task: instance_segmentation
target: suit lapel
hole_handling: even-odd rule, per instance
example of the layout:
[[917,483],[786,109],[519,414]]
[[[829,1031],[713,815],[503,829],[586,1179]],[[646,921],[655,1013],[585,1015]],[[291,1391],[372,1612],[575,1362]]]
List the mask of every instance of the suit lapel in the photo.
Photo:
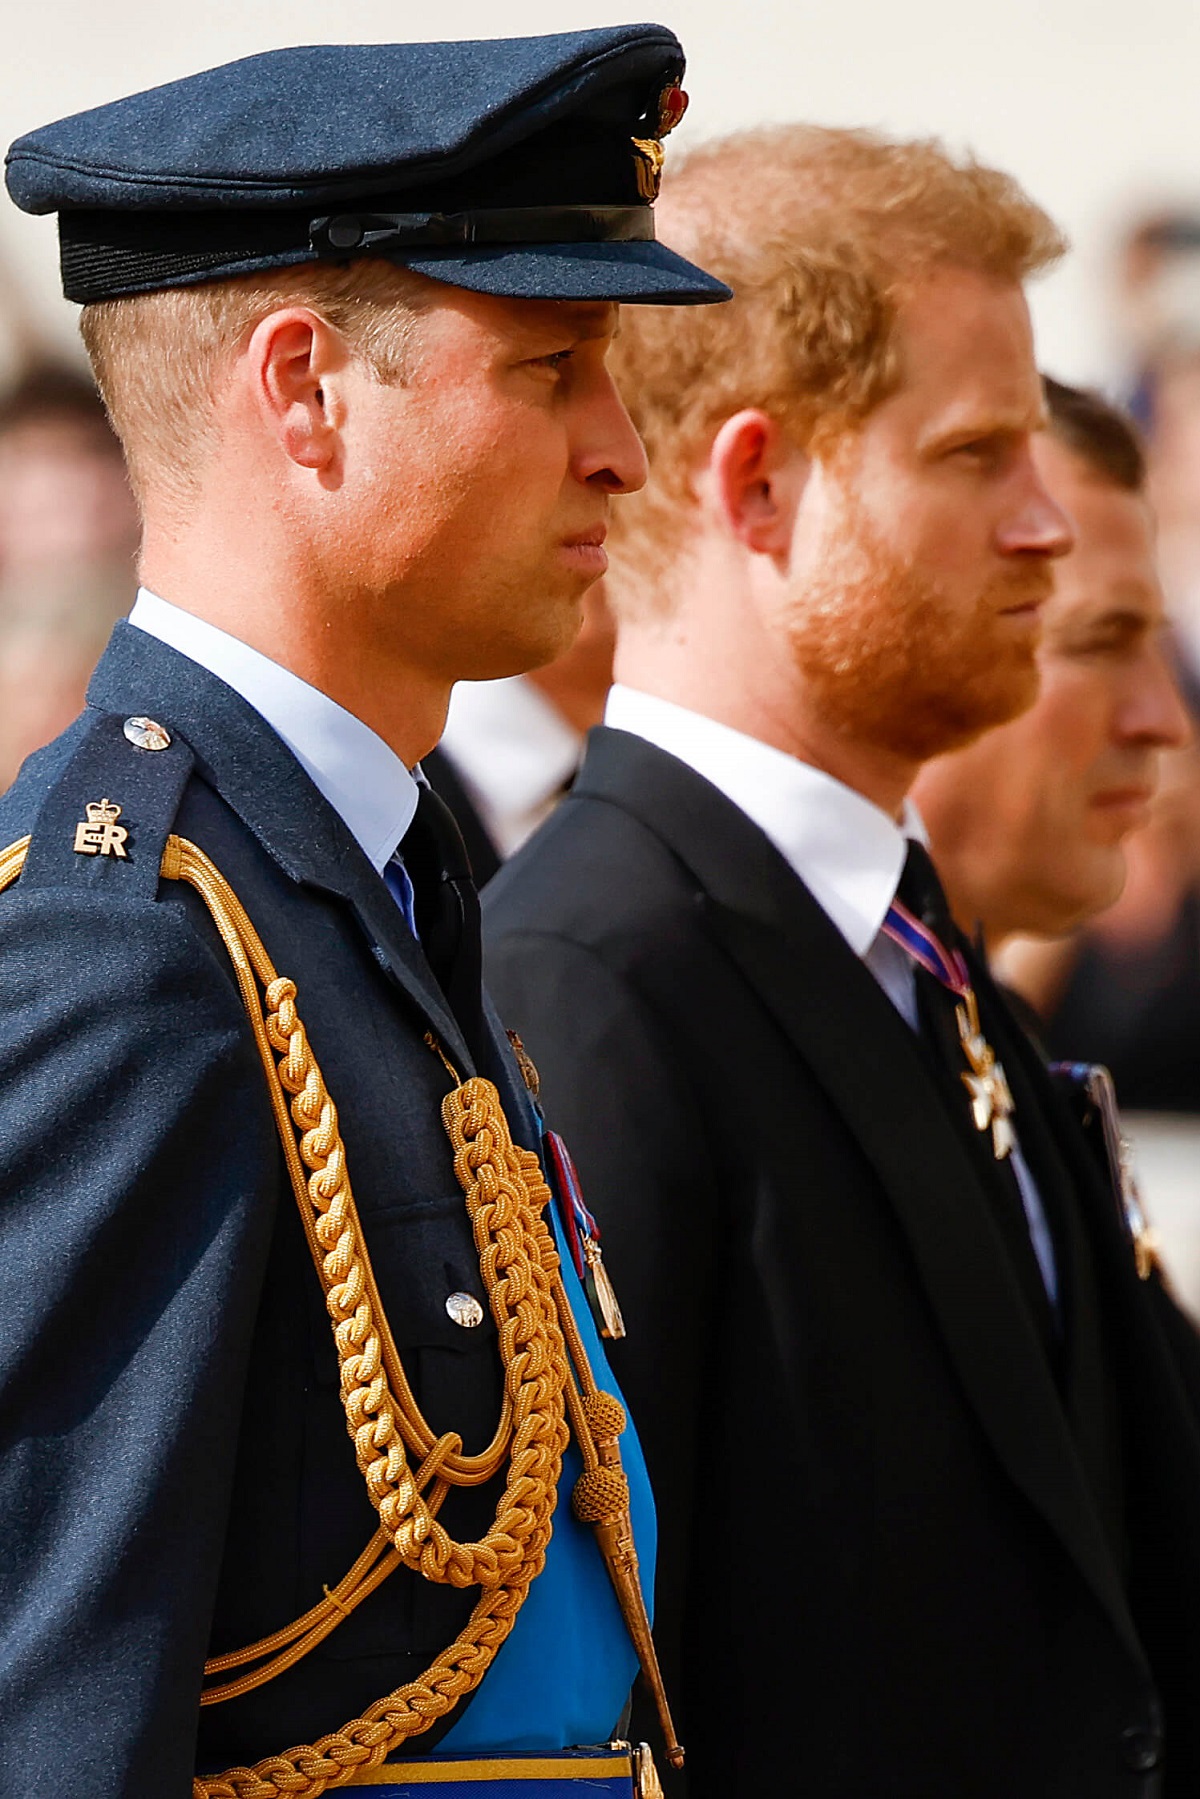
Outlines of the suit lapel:
[[89,687],[87,704],[109,712],[154,716],[187,739],[202,775],[291,879],[335,896],[349,908],[379,967],[418,1009],[464,1076],[473,1070],[473,1058],[437,982],[385,884],[333,808],[326,801],[282,740],[253,707],[208,670],[136,627],[119,622]]
[[1140,1656],[1135,1630],[1044,1352],[977,1179],[905,1022],[829,919],[761,831],[721,794],[678,760],[622,732],[595,732],[575,792],[623,806],[659,836],[696,878],[707,927],[811,1069],[879,1177],[912,1251],[918,1274],[969,1402],[1001,1463],[1019,1490],[1049,1523],[1134,1654]]

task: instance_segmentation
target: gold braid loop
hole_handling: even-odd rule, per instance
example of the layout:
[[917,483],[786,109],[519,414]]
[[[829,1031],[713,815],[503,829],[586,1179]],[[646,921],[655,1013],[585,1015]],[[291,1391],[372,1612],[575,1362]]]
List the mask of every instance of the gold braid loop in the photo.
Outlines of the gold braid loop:
[[[388,1572],[391,1552],[425,1576],[482,1589],[464,1630],[420,1678],[390,1693],[335,1733],[257,1764],[194,1780],[192,1799],[314,1799],[384,1761],[397,1745],[441,1719],[483,1679],[545,1561],[567,1433],[564,1391],[569,1371],[557,1310],[558,1257],[539,1209],[549,1196],[542,1180],[527,1191],[523,1155],[513,1146],[496,1089],[475,1079],[443,1108],[498,1336],[505,1377],[504,1415],[492,1445],[481,1457],[463,1457],[456,1438],[435,1436],[414,1403],[381,1308],[351,1188],[337,1115],[297,1010],[295,983],[279,977],[238,899],[210,860],[188,841],[172,836],[163,857],[163,876],[188,881],[202,896],[229,952],[265,1072],[284,1154],[333,1325],[347,1426],[390,1552],[380,1559],[373,1544],[331,1597],[299,1624],[308,1631],[272,1668],[275,1673],[326,1634],[330,1622]],[[458,1544],[438,1524],[409,1467],[406,1443],[419,1455],[441,1498],[448,1480],[477,1485],[497,1470],[508,1446],[511,1462],[492,1530],[478,1544]],[[268,1642],[294,1641],[295,1625]],[[227,1667],[241,1664],[243,1652],[222,1659]],[[244,1691],[257,1677],[246,1676],[232,1686]]]
[[340,1363],[342,1401],[360,1470],[382,1523],[403,1563],[429,1579],[461,1587],[497,1585],[543,1548],[536,1516],[536,1496],[548,1480],[555,1485],[566,1439],[563,1394],[565,1353],[551,1284],[558,1264],[548,1231],[530,1226],[533,1208],[494,1085],[476,1078],[449,1096],[443,1109],[497,1331],[513,1421],[507,1481],[492,1528],[479,1543],[457,1543],[439,1523],[419,1491],[407,1457],[367,1279],[362,1239],[336,1113],[296,1010],[294,982],[278,977],[267,986],[265,1027],[297,1132],[316,1238],[322,1250],[321,1273]]

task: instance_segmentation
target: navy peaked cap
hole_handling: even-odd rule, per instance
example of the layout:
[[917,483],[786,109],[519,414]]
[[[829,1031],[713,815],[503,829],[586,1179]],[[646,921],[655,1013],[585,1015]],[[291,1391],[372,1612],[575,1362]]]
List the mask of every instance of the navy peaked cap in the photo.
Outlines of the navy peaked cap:
[[58,121],[19,138],[8,152],[5,178],[15,204],[32,213],[58,212],[64,292],[83,303],[304,264],[377,255],[457,286],[514,297],[699,303],[729,298],[727,287],[655,241],[652,209],[662,162],[661,140],[683,113],[683,50],[669,29],[649,24],[517,39],[401,45],[307,46],[264,52]]

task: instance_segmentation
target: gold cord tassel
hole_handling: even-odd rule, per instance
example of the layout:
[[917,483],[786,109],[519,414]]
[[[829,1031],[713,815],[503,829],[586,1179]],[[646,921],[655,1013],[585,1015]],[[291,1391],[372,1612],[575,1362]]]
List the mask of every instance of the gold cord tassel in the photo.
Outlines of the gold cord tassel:
[[631,1520],[629,1484],[620,1459],[619,1438],[627,1423],[624,1409],[614,1396],[596,1389],[581,1401],[587,1431],[596,1453],[595,1465],[583,1469],[573,1492],[573,1508],[579,1520],[592,1524],[638,1658],[655,1703],[670,1765],[681,1770],[685,1759],[684,1749],[677,1741],[642,1589]]

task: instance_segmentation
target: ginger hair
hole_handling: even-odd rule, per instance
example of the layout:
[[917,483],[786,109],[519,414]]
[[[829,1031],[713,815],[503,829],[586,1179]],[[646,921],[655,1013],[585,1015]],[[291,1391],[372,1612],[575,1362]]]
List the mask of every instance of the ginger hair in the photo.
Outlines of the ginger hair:
[[667,176],[657,210],[662,239],[727,282],[735,297],[723,306],[627,308],[611,361],[617,381],[647,448],[652,476],[646,488],[617,507],[611,592],[619,616],[660,613],[670,604],[670,572],[685,544],[694,497],[691,484],[722,422],[744,408],[761,408],[803,449],[825,454],[893,390],[899,378],[894,322],[906,291],[935,265],[963,267],[1019,283],[1057,261],[1067,246],[1058,228],[1010,176],[966,158],[957,161],[937,140],[893,141],[866,130],[792,125],[751,130],[697,147]]
[[79,327],[110,419],[124,449],[133,490],[143,513],[148,495],[179,513],[196,489],[199,471],[217,440],[216,397],[223,371],[260,322],[274,310],[295,305],[308,306],[344,336],[354,352],[381,383],[399,383],[406,377],[416,321],[428,304],[431,283],[378,258],[332,266],[306,264],[298,268],[97,302],[84,308]]

